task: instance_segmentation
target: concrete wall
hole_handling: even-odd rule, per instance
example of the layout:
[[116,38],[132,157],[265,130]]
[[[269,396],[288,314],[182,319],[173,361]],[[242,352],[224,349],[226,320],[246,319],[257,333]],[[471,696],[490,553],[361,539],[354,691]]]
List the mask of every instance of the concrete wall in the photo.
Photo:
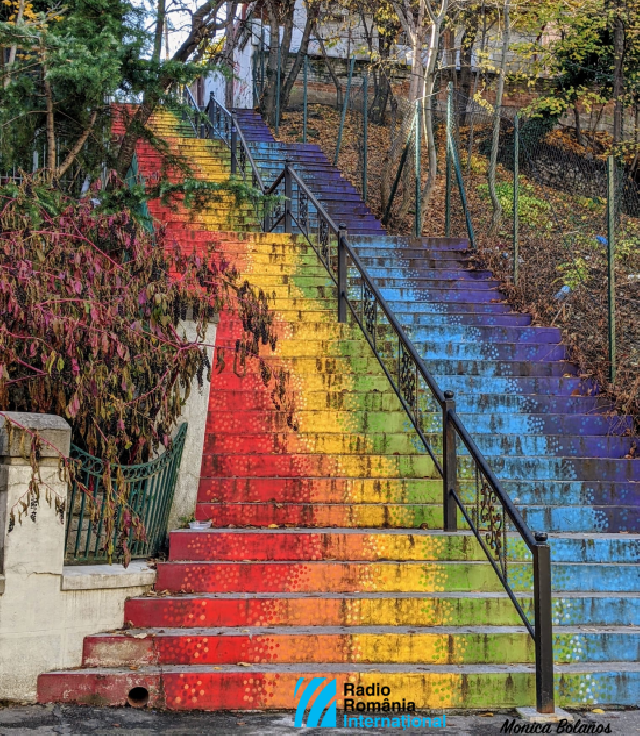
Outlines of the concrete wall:
[[[64,567],[64,524],[44,497],[56,494],[65,500],[67,496],[66,483],[59,478],[57,452],[44,445],[40,462],[42,481],[41,500],[35,525],[27,515],[8,533],[10,511],[25,496],[31,476],[28,440],[25,459],[17,438],[9,448],[4,419],[0,420],[0,700],[35,701],[37,676],[44,671],[81,665],[82,639],[86,634],[122,627],[124,598],[145,593],[155,580],[155,572],[143,562],[133,562],[126,571],[120,566]],[[40,414],[10,413],[21,424],[38,432],[64,454],[68,456],[71,428],[63,418]]]
[[[127,597],[142,595],[155,583],[155,572],[143,561],[133,561],[126,570],[120,565],[64,566],[64,516],[55,513],[55,497],[67,501],[67,483],[59,475],[58,451],[67,457],[69,452],[71,428],[63,418],[43,414],[7,413],[13,419],[45,439],[54,447],[43,444],[40,462],[42,485],[36,524],[26,512],[12,531],[8,532],[11,510],[17,511],[27,491],[32,474],[29,455],[30,441],[28,435],[23,445],[15,429],[10,448],[4,421],[0,416],[0,700],[32,701],[36,699],[37,676],[42,672],[81,665],[83,639],[86,635],[122,628],[124,603]],[[180,516],[191,516],[194,512],[200,472],[209,399],[210,383],[205,380],[201,393],[194,384],[183,410],[182,420],[189,425],[169,521],[169,530],[178,527]],[[203,342],[212,361],[217,326],[211,324]],[[180,327],[189,340],[196,340],[195,323],[188,319]]]
[[[190,517],[194,513],[201,466],[210,391],[210,385],[205,376],[202,392],[199,392],[194,380],[189,397],[182,410],[180,422],[188,422],[188,429],[172,506],[169,516],[168,530],[179,528],[181,517]],[[213,366],[213,347],[215,343],[217,324],[210,324],[204,342],[208,353],[210,362]],[[191,342],[197,339],[194,321],[188,320],[180,324],[179,330],[180,334],[184,333]]]

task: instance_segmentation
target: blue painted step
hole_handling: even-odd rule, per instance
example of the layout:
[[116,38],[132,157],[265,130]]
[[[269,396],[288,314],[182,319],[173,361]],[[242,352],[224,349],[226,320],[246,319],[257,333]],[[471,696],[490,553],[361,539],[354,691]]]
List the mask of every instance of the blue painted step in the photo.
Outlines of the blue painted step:
[[[517,313],[507,302],[490,270],[477,267],[464,239],[388,237],[349,182],[345,181],[317,145],[286,145],[276,141],[255,111],[237,111],[238,119],[266,181],[272,181],[289,159],[335,221],[346,223],[352,244],[442,389],[454,390],[459,414],[531,529],[551,532],[553,604],[557,657],[569,664],[574,661],[593,662],[593,677],[598,677],[598,662],[609,662],[613,672],[638,659],[639,630],[640,622],[640,578],[638,567],[640,520],[640,461],[622,458],[634,446],[632,418],[611,414],[611,402],[571,362],[558,329],[533,325],[530,315]],[[640,703],[639,677],[627,678],[625,688],[611,686],[608,702]],[[469,457],[459,453],[460,493],[467,499],[474,490]],[[570,634],[571,650],[560,653],[561,635],[563,629]],[[326,297],[331,298],[334,290],[327,286]]]

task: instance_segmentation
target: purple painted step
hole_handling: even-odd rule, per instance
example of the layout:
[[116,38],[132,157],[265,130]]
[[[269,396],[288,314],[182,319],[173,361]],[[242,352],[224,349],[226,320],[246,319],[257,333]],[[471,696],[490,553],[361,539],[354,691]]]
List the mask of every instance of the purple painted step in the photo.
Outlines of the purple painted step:
[[[633,430],[631,418],[610,416],[611,405],[591,380],[580,379],[577,367],[570,362],[558,329],[531,326],[531,316],[512,312],[490,270],[478,269],[465,239],[385,237],[382,227],[363,203],[356,189],[344,179],[315,144],[283,144],[277,141],[255,111],[238,111],[237,117],[248,141],[262,149],[258,157],[268,177],[280,172],[283,160],[291,161],[336,222],[345,222],[363,263],[417,347],[442,388],[455,390],[460,405],[472,403],[474,412],[493,413],[499,405],[495,428],[508,428],[509,406],[513,403],[511,426],[521,426],[526,416],[537,434],[548,439],[546,445],[531,438],[527,443],[541,447],[529,457],[494,455],[488,447],[512,446],[506,438],[518,436],[504,429],[496,430],[494,442],[484,438],[490,462],[511,488],[518,477],[536,479],[544,484],[539,500],[527,511],[532,523],[549,528],[587,530],[590,518],[602,520],[593,526],[599,531],[637,528],[639,463],[620,459],[632,441],[622,436]],[[580,491],[580,501],[590,505],[577,515],[563,509],[563,498],[575,495],[576,479],[590,480],[591,491]],[[546,453],[557,445],[557,463]],[[549,515],[544,511],[547,502],[556,509]],[[478,424],[477,437],[488,431]],[[486,412],[481,407],[483,396],[487,400]],[[574,457],[563,459],[563,451]],[[505,399],[496,403],[492,397]]]
[[276,141],[266,125],[255,111],[235,110],[236,118],[246,140],[250,146],[257,165],[272,168],[274,163],[284,164],[282,154],[279,161],[273,161],[274,154],[284,152],[284,159],[292,161],[306,182],[334,220],[339,224],[344,224],[351,233],[384,233],[382,226],[359,196],[352,184],[344,179],[339,171],[331,165],[319,146],[310,144],[298,144],[288,145]]

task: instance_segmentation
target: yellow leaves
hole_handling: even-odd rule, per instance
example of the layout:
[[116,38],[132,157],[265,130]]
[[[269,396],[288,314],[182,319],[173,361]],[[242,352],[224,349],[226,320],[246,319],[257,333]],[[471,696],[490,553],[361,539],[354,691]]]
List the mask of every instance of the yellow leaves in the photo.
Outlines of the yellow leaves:
[[490,113],[493,114],[495,107],[489,101],[482,97],[481,92],[477,92],[473,98],[475,102]]

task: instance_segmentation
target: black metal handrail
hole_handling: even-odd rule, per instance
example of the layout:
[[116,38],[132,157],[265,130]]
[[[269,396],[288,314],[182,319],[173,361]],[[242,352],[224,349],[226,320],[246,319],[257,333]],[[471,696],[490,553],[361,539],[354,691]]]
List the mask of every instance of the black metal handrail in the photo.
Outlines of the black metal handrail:
[[249,147],[237,123],[235,116],[216,100],[212,92],[207,106],[203,108],[199,107],[189,88],[186,85],[183,89],[183,100],[187,107],[193,111],[193,119],[184,112],[184,116],[190,123],[197,138],[208,139],[221,139],[231,151],[231,174],[235,176],[239,173],[244,181],[247,182],[247,163],[250,169],[252,186],[264,193],[265,188],[258,168],[253,158]]
[[[456,531],[458,507],[482,548],[535,644],[536,660],[536,699],[538,712],[554,712],[550,550],[545,532],[533,534],[494,474],[456,412],[453,391],[442,391],[348,241],[346,226],[336,224],[289,162],[264,193],[272,196],[274,203],[266,207],[263,229],[272,231],[279,227],[285,232],[301,234],[314,249],[338,289],[338,323],[346,323],[348,308],[366,338],[423,444],[443,479],[444,531]],[[533,557],[534,623],[523,609],[509,580],[507,537],[514,532],[521,537]],[[442,464],[428,436],[436,434],[442,438]],[[473,495],[470,503],[458,487],[461,477],[468,485],[465,493]],[[442,423],[433,425],[434,410]],[[471,467],[465,468],[465,458],[471,461]]]

